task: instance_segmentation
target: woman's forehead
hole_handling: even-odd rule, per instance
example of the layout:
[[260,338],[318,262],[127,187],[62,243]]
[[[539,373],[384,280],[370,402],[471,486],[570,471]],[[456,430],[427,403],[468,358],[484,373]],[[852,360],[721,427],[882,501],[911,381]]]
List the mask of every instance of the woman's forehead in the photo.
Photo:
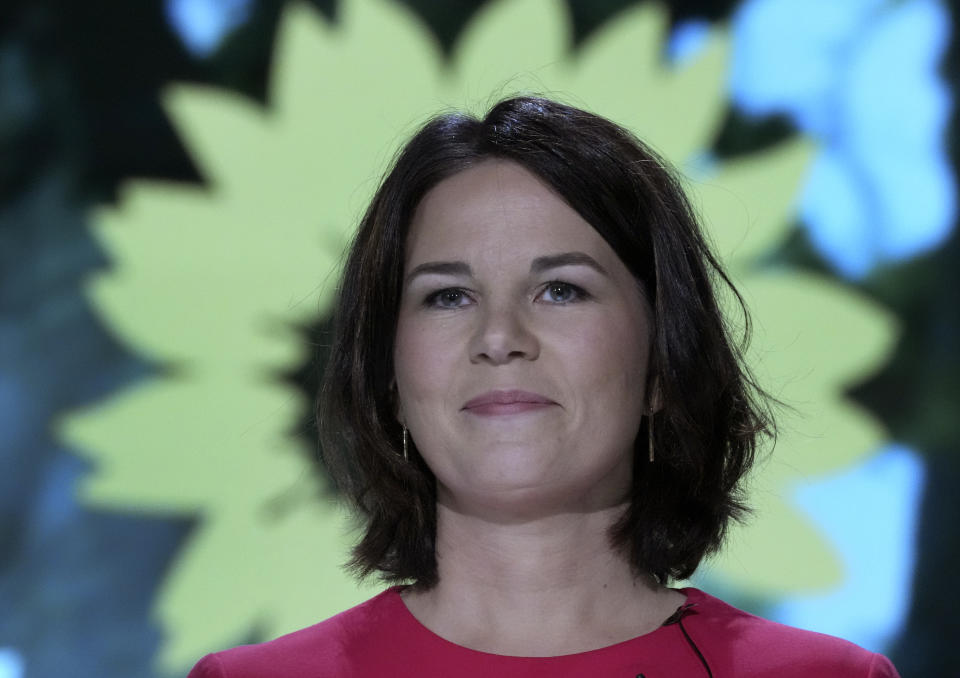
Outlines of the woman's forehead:
[[442,257],[479,255],[491,248],[516,252],[566,251],[588,249],[593,255],[616,256],[595,229],[538,177],[517,163],[491,158],[445,179],[428,192],[419,205],[412,220],[407,238],[406,250],[408,266],[425,257]]

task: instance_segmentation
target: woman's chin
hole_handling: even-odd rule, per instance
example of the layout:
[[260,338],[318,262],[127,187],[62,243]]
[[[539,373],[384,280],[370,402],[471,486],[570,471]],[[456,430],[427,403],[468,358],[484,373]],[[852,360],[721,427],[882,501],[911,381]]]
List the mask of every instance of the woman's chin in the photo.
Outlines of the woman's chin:
[[608,509],[622,503],[622,495],[603,497],[596,493],[596,487],[589,488],[581,487],[574,483],[563,483],[546,469],[542,468],[519,469],[514,475],[505,478],[502,473],[487,478],[480,470],[471,476],[469,482],[457,484],[455,488],[441,488],[438,492],[438,505],[454,512],[504,523],[520,522],[573,513],[586,513]]

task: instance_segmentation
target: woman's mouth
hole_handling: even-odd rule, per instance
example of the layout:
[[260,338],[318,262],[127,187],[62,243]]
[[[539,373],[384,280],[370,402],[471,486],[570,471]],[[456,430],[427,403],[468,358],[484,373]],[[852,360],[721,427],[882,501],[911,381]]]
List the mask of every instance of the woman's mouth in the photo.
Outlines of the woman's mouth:
[[463,405],[462,410],[478,416],[499,416],[517,414],[539,410],[557,405],[555,401],[540,394],[521,390],[492,390],[475,397]]

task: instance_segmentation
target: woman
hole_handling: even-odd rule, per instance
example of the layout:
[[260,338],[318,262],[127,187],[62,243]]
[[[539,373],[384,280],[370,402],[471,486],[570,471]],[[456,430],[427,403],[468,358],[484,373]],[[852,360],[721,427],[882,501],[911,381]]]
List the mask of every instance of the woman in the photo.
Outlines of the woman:
[[786,627],[745,614],[698,590],[667,588],[669,580],[690,577],[704,556],[718,549],[729,521],[745,513],[739,482],[751,465],[758,440],[772,431],[763,396],[748,376],[717,305],[713,282],[732,287],[708,249],[679,185],[662,160],[624,130],[603,118],[548,100],[521,96],[498,103],[483,120],[457,114],[439,116],[420,130],[402,151],[365,214],[347,263],[336,313],[336,333],[319,408],[325,462],[366,522],[350,565],[361,577],[377,573],[395,586],[350,611],[274,641],[206,656],[190,678],[358,676],[646,676],[897,676],[888,660],[838,639]]

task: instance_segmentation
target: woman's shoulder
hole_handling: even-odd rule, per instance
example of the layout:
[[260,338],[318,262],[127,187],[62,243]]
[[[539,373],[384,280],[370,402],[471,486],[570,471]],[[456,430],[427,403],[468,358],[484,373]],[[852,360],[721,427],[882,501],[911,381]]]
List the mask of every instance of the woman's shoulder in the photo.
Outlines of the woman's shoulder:
[[[188,674],[188,678],[267,678],[271,676],[282,676],[286,678],[319,678],[326,676],[347,675],[346,664],[352,661],[358,650],[368,649],[375,650],[377,632],[389,632],[391,609],[391,596],[395,597],[395,589],[391,588],[358,605],[316,624],[259,644],[243,645],[204,656]],[[357,645],[372,646],[358,649]]]
[[738,609],[698,589],[686,589],[689,611],[682,619],[693,641],[712,666],[723,667],[737,676],[803,676],[816,675],[820,678],[838,677],[896,678],[898,674],[888,659],[841,638],[777,623]]

